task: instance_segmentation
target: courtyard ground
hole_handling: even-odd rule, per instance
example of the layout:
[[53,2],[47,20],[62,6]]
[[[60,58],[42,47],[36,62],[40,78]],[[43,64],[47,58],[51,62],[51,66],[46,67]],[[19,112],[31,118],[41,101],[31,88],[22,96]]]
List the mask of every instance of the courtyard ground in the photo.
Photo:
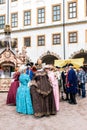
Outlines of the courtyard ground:
[[87,130],[87,97],[83,99],[81,97],[77,97],[77,100],[78,104],[76,105],[71,105],[67,102],[65,101],[61,101],[60,104],[60,111],[56,114],[58,115],[46,117],[36,119],[33,115],[26,115],[20,114],[16,112],[15,106],[7,106],[6,103],[7,93],[0,93],[0,130]]

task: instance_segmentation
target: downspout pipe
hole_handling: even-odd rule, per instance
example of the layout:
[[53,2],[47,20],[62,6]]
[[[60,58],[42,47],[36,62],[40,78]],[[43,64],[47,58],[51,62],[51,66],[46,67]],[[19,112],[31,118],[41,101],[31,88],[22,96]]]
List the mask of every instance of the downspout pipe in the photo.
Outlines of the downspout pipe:
[[5,24],[9,25],[9,0],[7,0],[7,18],[6,22],[8,23]]
[[66,59],[65,48],[65,0],[63,0],[63,58]]

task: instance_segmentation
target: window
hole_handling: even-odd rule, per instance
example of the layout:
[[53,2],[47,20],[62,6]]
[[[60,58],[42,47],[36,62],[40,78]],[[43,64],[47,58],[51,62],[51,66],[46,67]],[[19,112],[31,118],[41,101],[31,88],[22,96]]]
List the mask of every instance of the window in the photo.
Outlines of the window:
[[77,43],[77,32],[72,32],[70,33],[69,34],[69,43]]
[[5,16],[0,16],[0,29],[3,29],[5,24]]
[[4,48],[7,47],[7,42],[5,41],[0,41],[0,48]]
[[45,45],[45,36],[43,35],[39,36],[38,37],[38,46],[42,46]]
[[59,34],[53,34],[53,45],[56,45],[61,43],[61,35]]
[[60,19],[60,5],[56,5],[58,6],[53,6],[53,21],[59,21]]
[[77,3],[75,2],[71,2],[73,3],[69,3],[69,8],[68,6],[69,12],[69,18],[71,19],[72,18],[76,18],[77,16]]
[[25,11],[24,14],[24,26],[30,25],[31,23],[31,11]]
[[5,2],[5,0],[0,0],[0,4],[4,4]]
[[13,27],[17,27],[18,23],[18,15],[19,14],[15,13],[11,15],[11,26]]
[[30,47],[31,45],[31,38],[29,37],[25,38],[24,39],[24,46],[26,47]]
[[38,10],[38,24],[46,22],[45,21],[45,9],[43,8],[39,9]]
[[13,48],[17,48],[18,42],[17,38],[14,38],[12,42],[11,40],[11,47]]

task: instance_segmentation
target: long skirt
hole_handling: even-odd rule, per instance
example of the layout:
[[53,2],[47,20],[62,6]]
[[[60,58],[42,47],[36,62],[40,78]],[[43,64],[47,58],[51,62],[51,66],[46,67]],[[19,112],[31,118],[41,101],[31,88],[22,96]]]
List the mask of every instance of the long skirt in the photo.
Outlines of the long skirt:
[[33,84],[33,87],[32,85],[30,89],[31,95],[33,106],[34,112],[34,116],[39,117],[53,115],[57,114],[56,113],[56,107],[54,98],[53,94],[53,90],[49,95],[45,96],[43,95],[38,93],[36,88]]
[[56,110],[59,111],[59,90],[58,85],[54,84],[53,87],[53,91],[55,102],[56,106]]
[[27,86],[21,86],[23,87],[19,87],[17,91],[16,100],[16,111],[23,114],[33,114],[33,108],[31,98],[30,92],[30,88]]
[[17,89],[19,86],[19,81],[13,81],[11,84],[11,85],[8,92],[7,97],[6,104],[11,105],[16,105],[16,95]]

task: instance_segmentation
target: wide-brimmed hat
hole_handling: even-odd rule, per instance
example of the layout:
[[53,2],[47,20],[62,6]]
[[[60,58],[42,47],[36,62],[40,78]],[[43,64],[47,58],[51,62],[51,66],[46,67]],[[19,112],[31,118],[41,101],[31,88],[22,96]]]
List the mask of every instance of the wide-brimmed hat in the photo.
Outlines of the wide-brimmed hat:
[[85,67],[81,66],[78,68],[85,69],[83,68]]
[[58,69],[62,68],[60,66],[56,66],[57,70]]
[[71,63],[69,63],[68,66],[73,66],[73,64]]

